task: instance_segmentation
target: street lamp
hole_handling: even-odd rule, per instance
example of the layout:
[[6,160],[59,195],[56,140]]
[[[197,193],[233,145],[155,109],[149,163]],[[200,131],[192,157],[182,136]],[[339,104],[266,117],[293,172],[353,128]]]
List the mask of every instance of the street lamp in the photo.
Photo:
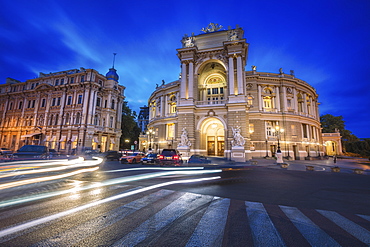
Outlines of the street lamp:
[[127,150],[128,148],[129,150],[129,144],[130,140],[129,139],[125,139],[125,141],[126,145],[124,146],[128,146]]
[[284,131],[284,129],[277,125],[273,130],[274,131],[275,131],[277,137],[278,143],[277,151],[276,153],[277,161],[278,165],[279,163],[283,163],[282,154],[280,148],[280,141],[279,143],[280,137],[280,133],[283,133]]

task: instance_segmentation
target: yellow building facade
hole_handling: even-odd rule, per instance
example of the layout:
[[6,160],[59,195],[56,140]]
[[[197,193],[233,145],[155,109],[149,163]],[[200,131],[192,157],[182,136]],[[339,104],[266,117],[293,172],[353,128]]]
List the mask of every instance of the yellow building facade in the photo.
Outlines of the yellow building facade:
[[[286,158],[299,159],[324,155],[318,107],[318,95],[313,87],[303,80],[296,78],[293,70],[286,74],[281,68],[278,73],[259,72],[256,65],[247,65],[248,51],[249,45],[244,37],[244,30],[238,26],[234,29],[222,30],[219,25],[211,23],[208,27],[202,29],[203,33],[198,35],[184,36],[182,40],[182,48],[176,49],[181,65],[181,74],[178,80],[158,86],[148,99],[149,113],[149,120],[148,129],[151,134],[141,137],[141,148],[146,147],[158,152],[164,148],[177,148],[186,157],[195,154],[225,157],[232,160],[241,161],[249,160],[253,157],[273,157],[279,147]],[[246,71],[246,67],[252,68]]]
[[46,74],[40,73],[39,77],[22,82],[8,78],[5,84],[0,85],[0,146],[15,150],[27,144],[44,145],[63,153],[73,153],[88,150],[104,151],[111,150],[118,150],[121,133],[122,104],[124,99],[124,86],[118,85],[118,76],[115,69],[111,68],[105,76],[92,69],[76,69]]

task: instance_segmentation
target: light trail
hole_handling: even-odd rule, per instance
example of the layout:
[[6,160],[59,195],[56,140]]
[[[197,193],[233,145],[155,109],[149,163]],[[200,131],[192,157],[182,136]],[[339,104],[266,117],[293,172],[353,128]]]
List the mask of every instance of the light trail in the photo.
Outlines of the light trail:
[[97,201],[80,206],[72,209],[42,218],[36,220],[30,221],[26,223],[12,227],[10,227],[4,230],[0,231],[0,238],[26,229],[31,228],[44,223],[64,217],[69,215],[98,205],[116,200],[143,192],[154,189],[170,185],[182,183],[188,183],[204,181],[218,179],[222,177],[217,176],[216,177],[193,179],[174,181],[162,183],[139,189],[133,191],[127,192],[110,197]]
[[95,167],[91,168],[87,168],[78,170],[72,172],[59,175],[43,177],[31,179],[24,180],[13,182],[2,184],[0,186],[0,190],[2,189],[6,189],[19,186],[35,183],[43,182],[53,180],[59,179],[75,175],[85,172],[91,172],[99,169],[99,167]]
[[[80,161],[82,160],[69,162],[67,164],[63,164],[63,166],[50,168],[33,170],[21,171],[16,170],[12,173],[8,173],[1,175],[0,174],[0,178],[23,175],[39,173],[52,172],[65,170],[79,167],[94,166],[100,164],[103,160],[100,158],[95,161]],[[0,188],[1,190],[1,185]]]
[[118,178],[112,179],[102,182],[98,184],[93,184],[82,187],[70,189],[62,191],[51,192],[29,197],[21,198],[0,202],[0,208],[13,205],[39,200],[52,197],[66,194],[71,193],[77,193],[75,192],[106,186],[136,181],[147,179],[164,176],[171,175],[185,174],[190,175],[209,174],[222,172],[221,168],[216,170],[209,170],[195,171],[194,170],[192,174],[191,171],[180,171],[160,172],[148,174],[136,175],[122,178]]

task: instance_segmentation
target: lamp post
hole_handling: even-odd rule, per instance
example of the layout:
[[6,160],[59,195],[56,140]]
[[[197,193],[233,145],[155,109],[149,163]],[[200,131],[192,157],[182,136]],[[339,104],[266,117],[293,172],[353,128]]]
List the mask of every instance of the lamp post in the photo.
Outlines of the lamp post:
[[265,142],[266,146],[266,154],[265,158],[269,157],[268,154],[268,141],[266,138]]
[[275,131],[277,138],[278,142],[277,153],[276,151],[277,162],[278,164],[283,163],[283,161],[282,156],[283,156],[281,151],[280,148],[280,141],[279,143],[280,137],[280,133],[283,133],[284,131],[284,129],[280,128],[281,127],[277,125],[273,130]]
[[127,149],[129,149],[129,144],[130,140],[128,139],[123,140],[125,141],[125,148],[127,145]]

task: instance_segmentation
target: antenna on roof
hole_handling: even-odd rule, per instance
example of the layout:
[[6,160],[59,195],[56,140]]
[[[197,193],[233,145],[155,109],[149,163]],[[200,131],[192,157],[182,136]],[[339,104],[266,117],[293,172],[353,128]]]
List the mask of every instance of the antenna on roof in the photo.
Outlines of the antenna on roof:
[[115,57],[117,53],[113,53],[114,57],[113,58],[113,64],[112,68],[114,68],[115,58]]

